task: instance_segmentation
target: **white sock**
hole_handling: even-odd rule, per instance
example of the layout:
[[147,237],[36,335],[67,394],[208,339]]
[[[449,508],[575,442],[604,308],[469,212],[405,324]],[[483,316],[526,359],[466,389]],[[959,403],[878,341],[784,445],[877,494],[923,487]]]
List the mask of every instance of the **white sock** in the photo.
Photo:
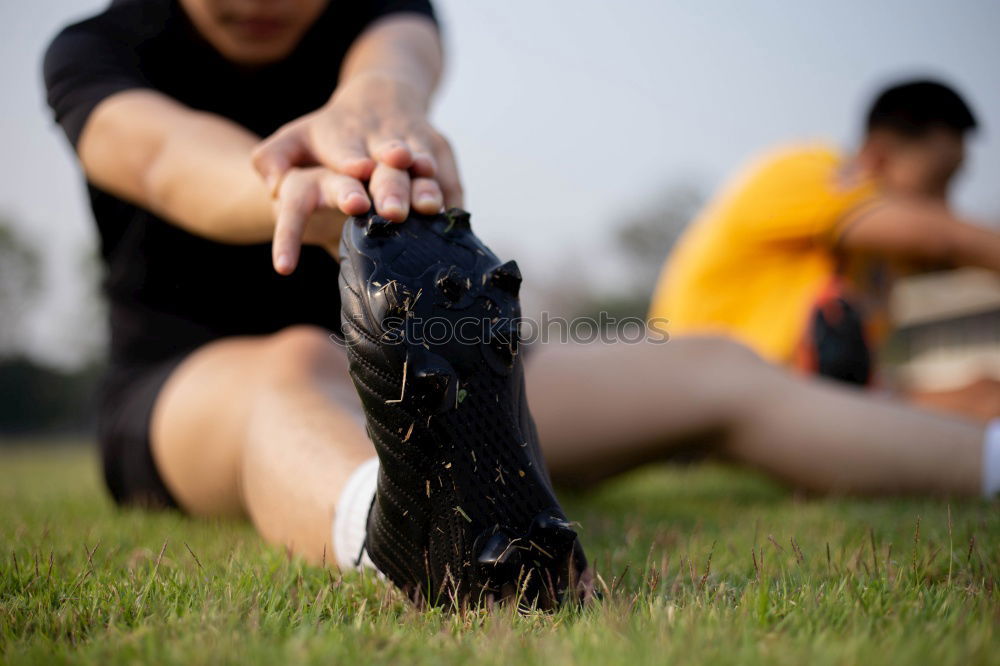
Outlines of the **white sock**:
[[339,498],[332,529],[333,535],[333,544],[338,565],[343,570],[359,569],[365,567],[375,568],[364,548],[369,512],[375,496],[379,464],[378,457],[373,457],[360,465],[350,476]]
[[982,467],[983,495],[987,498],[992,498],[1000,494],[1000,419],[995,419],[987,425],[983,445]]

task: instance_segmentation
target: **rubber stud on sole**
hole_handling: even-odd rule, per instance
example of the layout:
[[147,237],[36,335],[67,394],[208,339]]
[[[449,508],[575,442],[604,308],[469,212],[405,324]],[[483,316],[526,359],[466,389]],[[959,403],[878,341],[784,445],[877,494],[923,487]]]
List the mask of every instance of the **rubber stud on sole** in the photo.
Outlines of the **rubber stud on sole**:
[[537,545],[548,557],[557,558],[568,553],[578,536],[567,520],[559,515],[548,511],[541,513],[535,517],[529,530],[529,540]]
[[387,237],[393,230],[394,224],[389,220],[378,215],[372,215],[369,219],[366,229],[366,235],[372,237]]
[[464,276],[454,267],[449,267],[439,273],[435,283],[438,289],[446,299],[454,303],[458,301],[465,293],[470,285],[468,279]]
[[515,297],[518,295],[522,279],[521,273],[516,262],[512,260],[505,263],[492,270],[489,276],[490,283],[510,295]]
[[518,322],[509,320],[499,320],[489,327],[490,338],[490,345],[498,358],[507,369],[511,367],[519,348],[519,329]]
[[497,532],[488,539],[477,557],[477,562],[481,565],[494,567],[506,563],[516,551],[514,547],[514,540],[506,534],[502,532]]
[[454,229],[471,230],[471,225],[470,223],[471,217],[470,213],[460,208],[450,208],[445,214],[450,222],[449,230]]
[[455,406],[458,380],[455,373],[448,363],[436,355],[417,349],[408,356],[407,363],[408,368],[403,399],[425,414],[435,414]]

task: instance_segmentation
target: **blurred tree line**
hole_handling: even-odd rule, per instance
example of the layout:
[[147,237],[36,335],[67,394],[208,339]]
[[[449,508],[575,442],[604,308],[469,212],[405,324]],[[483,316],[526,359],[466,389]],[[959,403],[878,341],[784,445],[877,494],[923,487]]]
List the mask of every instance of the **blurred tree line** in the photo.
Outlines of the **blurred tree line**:
[[597,318],[602,311],[619,320],[633,316],[645,319],[654,290],[658,282],[663,263],[683,231],[707,201],[703,189],[692,183],[680,182],[665,187],[641,210],[626,217],[620,226],[613,230],[613,249],[627,265],[627,278],[612,291],[599,294],[581,294],[571,297],[570,315]]
[[83,432],[89,430],[93,420],[95,390],[102,370],[102,361],[92,348],[80,367],[73,369],[57,368],[33,358],[28,351],[29,319],[44,291],[43,265],[39,250],[15,231],[14,226],[4,219],[0,219],[0,435],[15,435]]

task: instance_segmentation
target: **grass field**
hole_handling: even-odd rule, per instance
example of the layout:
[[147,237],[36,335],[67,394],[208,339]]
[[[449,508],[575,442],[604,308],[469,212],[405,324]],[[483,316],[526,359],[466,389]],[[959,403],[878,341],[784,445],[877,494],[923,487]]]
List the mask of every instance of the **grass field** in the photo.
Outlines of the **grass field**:
[[644,470],[583,496],[566,498],[570,515],[581,522],[588,553],[600,576],[603,599],[585,608],[567,608],[555,614],[417,612],[385,584],[369,576],[341,575],[305,565],[261,543],[247,524],[114,510],[102,492],[96,462],[87,448],[31,447],[0,450],[0,663],[71,663],[282,664],[286,663],[565,664],[711,663],[716,664],[1000,664],[998,577],[1000,570],[1000,505],[974,501],[814,499],[797,496],[754,475],[712,465]]

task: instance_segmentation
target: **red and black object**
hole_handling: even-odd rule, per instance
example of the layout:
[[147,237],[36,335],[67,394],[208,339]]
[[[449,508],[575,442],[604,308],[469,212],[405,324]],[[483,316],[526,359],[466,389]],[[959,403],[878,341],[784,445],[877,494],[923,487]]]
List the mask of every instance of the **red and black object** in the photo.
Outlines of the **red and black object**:
[[835,279],[820,294],[809,314],[806,332],[800,344],[796,357],[796,366],[802,371],[859,386],[870,386],[873,376],[873,356],[867,335],[865,317],[841,279]]

